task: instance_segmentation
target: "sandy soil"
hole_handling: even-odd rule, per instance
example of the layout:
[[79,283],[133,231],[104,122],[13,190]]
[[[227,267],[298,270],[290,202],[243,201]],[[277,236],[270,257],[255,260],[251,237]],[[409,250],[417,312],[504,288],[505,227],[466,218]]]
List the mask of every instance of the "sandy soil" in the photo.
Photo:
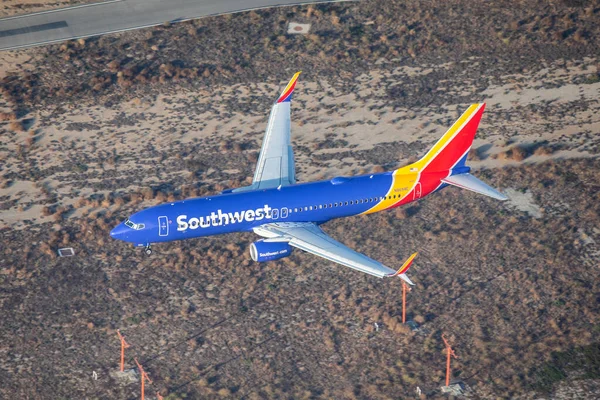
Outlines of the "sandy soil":
[[[117,107],[101,105],[73,105],[68,109],[46,109],[28,117],[25,124],[35,141],[31,148],[27,147],[28,134],[16,133],[2,137],[0,159],[5,160],[4,176],[19,176],[34,163],[46,171],[42,183],[12,178],[9,188],[1,191],[5,204],[0,213],[0,222],[14,228],[25,226],[22,221],[46,222],[39,216],[43,197],[39,188],[45,186],[55,193],[63,205],[72,204],[77,198],[95,193],[109,193],[112,188],[94,189],[90,185],[101,186],[107,174],[123,178],[133,172],[140,178],[121,187],[120,191],[136,190],[169,182],[180,182],[195,171],[169,167],[174,158],[188,160],[197,157],[189,148],[200,151],[238,144],[254,154],[260,147],[270,105],[285,82],[269,82],[264,84],[236,85],[195,92],[184,90],[168,95],[135,99]],[[395,107],[386,96],[388,85],[399,85],[410,76],[430,74],[434,69],[450,68],[451,64],[418,68],[404,67],[391,70],[375,70],[357,79],[358,90],[348,93],[333,80],[299,81],[293,104],[292,126],[299,180],[304,181],[363,173],[379,165],[391,169],[419,156],[436,141],[468,105],[467,103],[409,109]],[[470,162],[475,169],[499,167],[519,163],[496,155],[515,145],[526,147],[542,143],[556,149],[551,155],[531,155],[524,162],[538,162],[551,158],[596,157],[600,150],[599,83],[567,84],[594,71],[597,59],[585,59],[569,65],[549,65],[538,73],[504,76],[481,92],[471,86],[468,78],[461,82],[439,82],[438,89],[488,104],[474,145],[481,160]],[[253,161],[236,159],[227,162],[217,169],[207,167],[199,178],[205,182],[227,183],[231,179],[243,181],[252,175]],[[18,59],[26,65],[30,52],[5,55],[4,64]],[[258,98],[260,102],[256,112],[230,111],[229,104],[243,109],[245,104],[256,103]],[[17,159],[18,149],[27,148],[28,162]],[[84,165],[85,171],[61,168],[63,165]],[[150,164],[159,169],[156,174],[144,172]],[[108,154],[119,159],[110,165],[105,162]],[[476,61],[470,60],[465,66],[465,76]]]

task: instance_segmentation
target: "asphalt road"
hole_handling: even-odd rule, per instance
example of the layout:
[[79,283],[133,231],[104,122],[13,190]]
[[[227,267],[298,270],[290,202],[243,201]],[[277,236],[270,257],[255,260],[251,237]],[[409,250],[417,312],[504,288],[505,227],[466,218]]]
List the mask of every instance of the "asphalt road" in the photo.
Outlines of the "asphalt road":
[[7,18],[0,19],[0,50],[6,50],[43,45],[67,40],[99,35],[157,25],[167,22],[175,22],[202,17],[277,6],[286,6],[299,4],[332,2],[345,0],[319,0],[315,1],[297,0],[108,0],[104,2],[77,6]]

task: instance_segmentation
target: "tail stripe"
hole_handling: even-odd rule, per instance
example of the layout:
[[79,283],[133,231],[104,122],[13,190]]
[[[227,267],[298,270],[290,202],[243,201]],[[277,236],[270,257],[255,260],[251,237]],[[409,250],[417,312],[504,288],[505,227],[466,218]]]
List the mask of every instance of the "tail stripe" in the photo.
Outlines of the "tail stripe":
[[292,78],[286,87],[281,94],[277,101],[277,103],[287,102],[291,101],[291,98],[298,78],[301,72],[297,72]]
[[[477,115],[480,119],[486,104],[472,104],[463,114],[431,149],[424,157],[415,163],[415,166],[421,171],[429,167],[448,146],[453,142],[457,135],[461,133],[466,126],[468,125]],[[472,144],[469,140],[468,148]]]
[[362,214],[368,214],[399,206],[437,190],[444,184],[442,180],[452,175],[452,169],[464,166],[467,154],[471,146],[485,107],[484,103],[471,105],[437,142],[423,158],[411,165],[395,170],[392,175],[392,181],[385,197],[372,207]]

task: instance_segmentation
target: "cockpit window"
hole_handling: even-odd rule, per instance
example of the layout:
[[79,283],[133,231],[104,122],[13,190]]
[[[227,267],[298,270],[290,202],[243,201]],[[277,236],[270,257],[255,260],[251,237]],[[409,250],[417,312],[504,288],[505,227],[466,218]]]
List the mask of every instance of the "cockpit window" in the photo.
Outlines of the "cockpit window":
[[143,224],[136,224],[129,220],[130,219],[125,219],[127,220],[123,223],[127,226],[135,230],[139,230],[144,229],[145,225]]

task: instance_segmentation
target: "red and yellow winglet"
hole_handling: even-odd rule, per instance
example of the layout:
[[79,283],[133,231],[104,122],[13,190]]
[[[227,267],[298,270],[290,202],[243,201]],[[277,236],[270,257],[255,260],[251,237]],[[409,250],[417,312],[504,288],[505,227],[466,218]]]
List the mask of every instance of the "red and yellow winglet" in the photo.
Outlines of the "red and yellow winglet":
[[290,102],[292,97],[293,92],[299,76],[301,73],[301,71],[298,71],[292,78],[286,87],[281,94],[277,101],[277,103],[288,102]]
[[418,252],[416,252],[412,254],[398,270],[397,272],[388,275],[389,277],[393,277],[398,276],[404,280],[408,283],[412,285],[415,285],[408,278],[405,274],[411,266],[413,262],[413,261],[418,254]]

